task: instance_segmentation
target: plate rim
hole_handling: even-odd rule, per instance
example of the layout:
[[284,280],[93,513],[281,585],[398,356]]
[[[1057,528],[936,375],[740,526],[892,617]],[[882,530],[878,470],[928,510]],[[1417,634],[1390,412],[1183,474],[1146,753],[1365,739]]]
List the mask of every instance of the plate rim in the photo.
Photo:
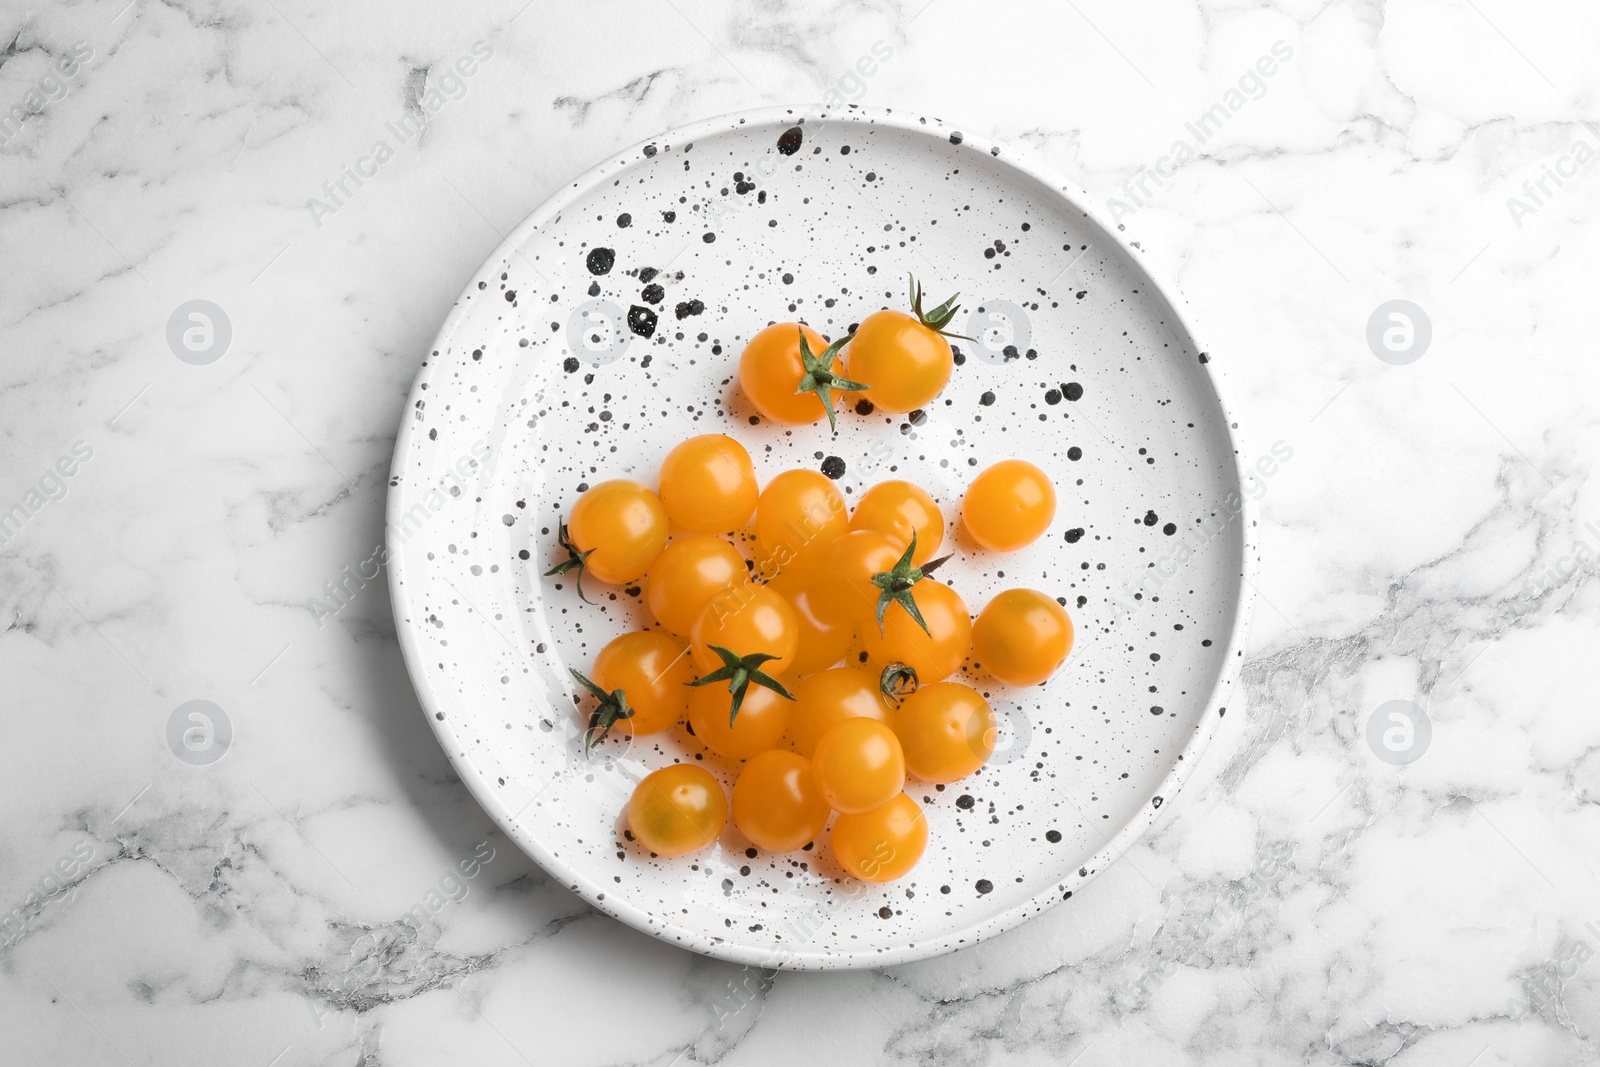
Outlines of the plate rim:
[[[1064,898],[1054,888],[1043,890],[1003,911],[930,939],[885,949],[812,947],[809,952],[757,948],[658,918],[588,878],[543,845],[535,834],[518,832],[523,825],[455,737],[453,723],[427,682],[417,626],[401,620],[405,591],[405,555],[390,543],[402,515],[405,467],[413,446],[414,411],[435,363],[425,354],[403,406],[386,488],[385,529],[389,589],[397,639],[413,691],[452,769],[495,825],[544,870],[594,908],[668,944],[728,962],[794,971],[852,970],[890,966],[944,955],[981,943],[1063,903],[1128,852],[1169,808],[1208,750],[1220,725],[1222,703],[1238,682],[1256,597],[1254,576],[1259,566],[1256,501],[1240,492],[1241,553],[1236,617],[1222,652],[1222,666],[1208,696],[1198,724],[1154,789],[1162,805],[1144,804],[1085,864],[1089,871]],[[951,141],[956,151],[983,151],[1039,183],[1114,242],[1166,304],[1198,353],[1210,357],[1201,363],[1219,410],[1240,488],[1246,484],[1242,435],[1227,398],[1226,375],[1201,341],[1194,314],[1173,283],[1148,268],[1125,225],[1108,220],[1087,190],[1064,181],[1029,151],[964,131],[963,126],[905,109],[791,103],[733,111],[675,126],[616,150],[552,192],[495,246],[463,286],[426,351],[443,352],[472,304],[464,298],[508,260],[529,237],[621,168],[647,157],[646,146],[693,141],[747,126],[836,122],[866,123]]]

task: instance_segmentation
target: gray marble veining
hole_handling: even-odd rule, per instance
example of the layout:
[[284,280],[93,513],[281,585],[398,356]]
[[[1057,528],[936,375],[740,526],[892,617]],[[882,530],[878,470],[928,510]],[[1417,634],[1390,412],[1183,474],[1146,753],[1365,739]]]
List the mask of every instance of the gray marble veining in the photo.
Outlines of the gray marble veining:
[[[327,7],[266,2],[201,6],[112,1],[0,11],[0,438],[0,709],[8,736],[0,766],[0,1062],[92,1064],[778,1063],[1507,1065],[1595,1063],[1600,1011],[1600,902],[1593,859],[1600,838],[1600,719],[1593,714],[1600,500],[1590,478],[1599,414],[1591,287],[1599,257],[1594,13],[1580,4],[1288,2],[1271,5],[941,0],[861,4],[630,3]],[[739,108],[809,99],[911,108],[1023,145],[1101,200],[1190,301],[1213,348],[1229,353],[1231,400],[1253,448],[1286,441],[1295,454],[1261,489],[1263,564],[1244,693],[1178,805],[1077,900],[970,951],[879,972],[773,975],[693,957],[592,912],[497,834],[451,771],[421,715],[400,660],[377,548],[392,439],[417,362],[464,280],[530,208],[609,151],[666,127]],[[1414,363],[1378,358],[1368,320],[1393,299],[1420,307],[1432,337]],[[1414,722],[1368,721],[1395,699],[1426,715],[1425,751]],[[312,610],[331,586],[344,590],[337,614]]]

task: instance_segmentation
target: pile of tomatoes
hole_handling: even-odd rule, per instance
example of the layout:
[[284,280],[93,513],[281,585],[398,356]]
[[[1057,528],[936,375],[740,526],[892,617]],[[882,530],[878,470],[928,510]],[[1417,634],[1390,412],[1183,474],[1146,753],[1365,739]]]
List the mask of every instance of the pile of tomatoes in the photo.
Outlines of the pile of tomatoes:
[[[1073,626],[1060,601],[1036,590],[1010,589],[995,596],[974,621],[959,593],[931,576],[944,561],[945,515],[927,490],[904,480],[881,481],[863,493],[852,513],[829,477],[808,469],[787,470],[760,487],[748,451],[729,435],[707,434],[678,443],[661,465],[657,491],[630,479],[604,481],[581,494],[559,534],[569,558],[548,573],[573,576],[581,597],[585,577],[618,586],[646,579],[645,600],[657,627],[621,635],[601,649],[588,675],[571,672],[594,699],[585,738],[590,745],[613,729],[633,737],[673,729],[683,722],[699,744],[741,765],[732,792],[731,815],[737,829],[757,847],[781,853],[817,841],[834,813],[831,850],[843,870],[874,883],[900,878],[921,859],[929,836],[919,804],[903,790],[908,775],[929,783],[952,783],[982,768],[995,749],[995,718],[982,693],[951,678],[971,656],[974,668],[1009,686],[1039,685],[1054,673],[1072,648]],[[785,424],[833,420],[840,397],[863,397],[884,411],[905,412],[928,403],[949,381],[952,354],[942,330],[954,312],[953,300],[925,314],[914,287],[911,314],[882,310],[863,321],[852,336],[832,345],[796,322],[773,325],[754,336],[740,360],[740,387],[763,415]],[[731,805],[720,781],[697,762],[678,762],[645,776],[626,805],[629,834],[653,854],[677,857],[710,846],[724,830]],[[1055,492],[1046,474],[1025,460],[1007,459],[982,470],[964,496],[961,520],[972,540],[988,551],[1015,551],[1043,535],[1055,516]],[[753,532],[754,559],[748,560],[726,535]],[[838,358],[848,343],[848,371]]]

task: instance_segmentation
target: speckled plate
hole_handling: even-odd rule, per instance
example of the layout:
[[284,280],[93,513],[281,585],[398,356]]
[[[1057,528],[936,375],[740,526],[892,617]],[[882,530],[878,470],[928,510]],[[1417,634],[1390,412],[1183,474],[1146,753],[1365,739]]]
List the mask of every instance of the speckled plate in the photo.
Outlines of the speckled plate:
[[[1005,149],[930,118],[880,110],[743,112],[669,132],[611,157],[558,192],[517,228],[464,290],[423,363],[398,434],[388,507],[390,577],[399,634],[412,679],[443,748],[484,808],[542,867],[600,909],[673,944],[742,963],[805,969],[865,967],[922,958],[974,943],[1059,903],[1122,854],[1173,797],[1224,713],[1246,614],[1252,551],[1250,487],[1212,372],[1180,310],[1082,195]],[[795,465],[826,470],[850,500],[882,478],[907,477],[929,488],[944,508],[957,555],[943,571],[975,612],[999,589],[1027,585],[1064,597],[1079,632],[1069,663],[1046,686],[1013,691],[975,675],[1003,724],[996,758],[973,778],[948,787],[908,783],[931,823],[928,854],[906,879],[875,887],[841,876],[823,841],[792,855],[757,854],[730,824],[717,847],[687,858],[656,861],[624,837],[621,810],[636,780],[668,762],[701,758],[732,787],[731,769],[681,732],[607,743],[585,760],[570,666],[584,670],[613,635],[649,624],[639,588],[610,589],[591,606],[540,574],[561,558],[556,527],[586,484],[625,475],[653,485],[665,451],[684,437],[715,430],[744,441],[763,480]],[[909,272],[937,299],[961,292],[959,359],[950,385],[927,410],[904,417],[849,412],[838,426],[779,427],[756,417],[733,380],[744,341],[769,322],[797,318],[834,337],[880,306],[902,307]],[[982,466],[1015,455],[1047,469],[1059,489],[1058,519],[1045,538],[1010,556],[976,552],[957,523],[962,492]]]

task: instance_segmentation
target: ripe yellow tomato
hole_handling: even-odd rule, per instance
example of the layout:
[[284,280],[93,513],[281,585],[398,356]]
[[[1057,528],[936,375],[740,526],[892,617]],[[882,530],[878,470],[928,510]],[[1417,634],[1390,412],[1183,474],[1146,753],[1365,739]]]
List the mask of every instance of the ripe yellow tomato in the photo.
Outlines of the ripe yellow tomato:
[[877,883],[891,881],[904,876],[915,866],[926,850],[929,834],[926,818],[917,803],[905,793],[899,793],[886,803],[867,812],[841,815],[836,821],[831,836],[832,849],[835,857],[846,870],[865,881]]
[[781,473],[770,481],[760,495],[756,510],[756,530],[759,570],[766,576],[797,565],[808,566],[821,559],[830,545],[849,530],[849,517],[845,501],[830,479],[816,470],[796,469]]
[[607,691],[622,690],[634,715],[616,721],[614,728],[629,735],[643,735],[669,729],[683,719],[689,704],[689,684],[695,677],[693,665],[684,645],[666,634],[644,631],[623,634],[607,644],[595,659],[592,674],[593,682]]
[[582,570],[600,581],[612,584],[624,584],[638,579],[646,573],[665,544],[669,519],[657,494],[635,481],[617,479],[599,483],[582,494],[572,509],[567,525],[569,538],[580,553],[589,552]]
[[850,378],[871,385],[864,392],[865,397],[882,410],[891,413],[904,413],[926,406],[947,384],[953,369],[953,354],[949,341],[912,315],[893,310],[881,310],[869,316],[860,323],[848,346],[848,373]]
[[844,656],[854,637],[854,627],[847,622],[839,623],[826,620],[818,609],[818,585],[828,580],[818,572],[790,567],[780,573],[767,585],[786,599],[794,612],[798,626],[797,651],[787,673],[797,677],[807,675],[831,666]]
[[713,845],[725,826],[727,814],[727,799],[721,784],[706,769],[690,764],[674,764],[651,773],[638,783],[627,805],[628,824],[633,837],[650,851],[662,856],[679,856]]
[[795,750],[803,756],[811,756],[822,736],[837,723],[853,717],[887,721],[888,710],[880,691],[878,674],[859,668],[841,667],[819,672],[803,679],[794,689],[795,699],[789,725],[789,736]]
[[[826,410],[819,396],[815,392],[796,393],[804,371],[799,344],[802,331],[812,355],[821,356],[829,344],[812,328],[791,322],[767,327],[753,336],[741,355],[739,367],[739,380],[742,391],[761,414],[776,422],[792,425],[814,423],[826,417]],[[833,372],[842,376],[842,368],[836,356],[832,363]]]
[[836,723],[818,741],[812,756],[813,769],[819,789],[831,808],[841,812],[863,812],[881,806],[902,790],[905,778],[905,763],[900,743],[891,728],[883,722],[873,718],[855,717]]
[[732,697],[727,685],[713,683],[689,690],[688,722],[696,738],[714,752],[732,759],[745,759],[777,747],[781,742],[789,722],[793,702],[762,686],[752,685],[747,689],[734,723],[730,727],[729,720]]
[[659,495],[671,521],[684,529],[703,534],[722,533],[740,529],[747,523],[756,506],[759,488],[749,454],[740,443],[724,434],[706,434],[685,440],[670,451],[662,464],[659,479]]
[[900,480],[891,480],[877,484],[866,491],[858,502],[850,522],[851,531],[876,530],[894,539],[903,549],[915,534],[917,545],[911,563],[917,567],[933,558],[944,538],[944,520],[938,505],[926,491],[912,483]]
[[890,536],[875,530],[861,530],[845,534],[830,546],[818,570],[826,579],[817,588],[817,606],[824,618],[841,622],[861,623],[876,630],[875,612],[882,590],[872,582],[873,575],[893,570],[904,550],[905,545],[897,545]]
[[1074,629],[1068,613],[1056,600],[1039,591],[1027,589],[1011,589],[998,594],[982,611],[973,626],[972,643],[975,660],[998,680],[1014,686],[1036,685],[1048,679],[1064,662],[1073,645]]
[[718,595],[731,591],[748,580],[748,572],[744,559],[732,545],[718,537],[699,534],[674,540],[659,556],[649,571],[645,600],[657,621],[671,633],[686,637],[707,605]]
[[717,596],[703,610],[691,629],[691,651],[695,664],[703,674],[722,668],[724,661],[709,647],[714,645],[728,649],[741,657],[763,652],[776,657],[763,665],[762,670],[776,678],[790,670],[798,648],[799,624],[789,603],[778,593],[766,587],[746,582],[731,591]]
[[1054,518],[1056,506],[1056,494],[1048,476],[1035,465],[1021,459],[1009,459],[994,464],[980,473],[967,491],[963,505],[963,521],[968,531],[983,547],[998,551],[1013,551],[1031,543],[1044,533]]
[[950,783],[965,777],[982,767],[993,752],[996,734],[994,714],[980,693],[966,685],[950,682],[938,682],[921,688],[909,697],[891,715],[890,723],[901,743],[908,772],[921,780],[933,783]]
[[911,593],[928,628],[925,633],[899,603],[891,604],[885,613],[883,632],[879,631],[876,621],[862,626],[863,640],[871,662],[879,668],[898,662],[913,668],[923,684],[939,681],[959,669],[971,646],[972,624],[966,605],[952,588],[930,578],[917,583]]
[[777,852],[787,852],[800,848],[820,835],[832,811],[816,787],[810,760],[782,750],[769,750],[753,756],[745,766],[732,790],[732,815],[736,827],[759,848]]

